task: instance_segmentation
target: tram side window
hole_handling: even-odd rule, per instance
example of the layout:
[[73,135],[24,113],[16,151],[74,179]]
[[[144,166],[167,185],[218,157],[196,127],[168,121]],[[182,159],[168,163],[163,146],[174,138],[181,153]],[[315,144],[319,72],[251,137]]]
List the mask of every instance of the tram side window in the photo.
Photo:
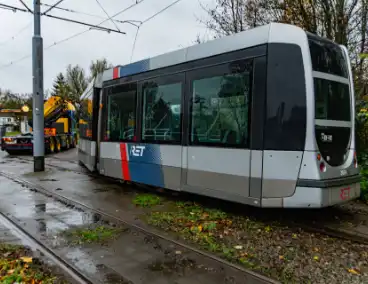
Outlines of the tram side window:
[[117,87],[119,92],[114,92],[107,97],[107,123],[105,139],[109,141],[135,141],[136,115],[136,96],[137,98],[136,84],[131,84]]
[[249,105],[251,90],[251,83],[252,61],[244,60],[222,65],[203,69],[195,72],[198,79],[192,80],[192,98],[191,121],[191,135],[190,139],[192,144],[203,144],[210,145],[247,147],[249,143]]
[[91,90],[81,101],[80,114],[79,127],[80,133],[80,137],[86,139],[91,139],[92,137],[92,103],[93,93]]
[[143,104],[142,138],[145,141],[156,141],[177,142],[181,142],[181,108],[182,86],[182,82],[166,83],[158,83],[153,81],[149,81],[142,84]]

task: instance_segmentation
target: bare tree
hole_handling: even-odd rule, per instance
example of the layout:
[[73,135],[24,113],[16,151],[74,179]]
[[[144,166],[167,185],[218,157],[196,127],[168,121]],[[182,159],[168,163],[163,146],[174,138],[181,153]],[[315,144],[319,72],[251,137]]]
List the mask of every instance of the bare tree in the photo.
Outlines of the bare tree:
[[[214,32],[217,38],[246,30],[247,29],[272,22],[276,22],[287,23],[299,26],[308,31],[330,39],[340,44],[346,45],[351,55],[352,65],[357,86],[362,90],[366,89],[367,81],[364,77],[367,72],[367,58],[359,55],[367,51],[367,38],[368,0],[216,0],[216,4],[215,8],[202,7],[207,13],[209,17],[208,21],[202,21],[208,29]],[[202,42],[199,35],[196,42],[198,43]]]

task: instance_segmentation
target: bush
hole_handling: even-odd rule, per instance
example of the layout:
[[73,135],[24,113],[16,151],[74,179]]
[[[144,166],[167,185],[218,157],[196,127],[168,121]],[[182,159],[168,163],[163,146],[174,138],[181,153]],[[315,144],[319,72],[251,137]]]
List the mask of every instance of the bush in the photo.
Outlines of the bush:
[[356,139],[356,145],[357,153],[359,154],[363,154],[367,152],[368,152],[368,110],[367,112],[368,105],[366,101],[360,100],[362,101],[357,101],[356,108],[356,119],[355,123]]
[[357,115],[356,116],[355,131],[356,129],[356,146],[359,166],[360,166],[362,178],[361,185],[361,199],[368,202],[368,113],[367,108],[368,106],[366,101],[357,101],[356,110]]

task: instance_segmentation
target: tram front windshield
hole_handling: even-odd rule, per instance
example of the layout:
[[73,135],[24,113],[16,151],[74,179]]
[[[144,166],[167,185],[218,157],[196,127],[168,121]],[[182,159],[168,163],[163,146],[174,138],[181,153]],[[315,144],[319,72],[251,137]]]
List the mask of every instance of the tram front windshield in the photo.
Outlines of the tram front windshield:
[[320,151],[325,160],[332,166],[337,166],[343,164],[347,157],[346,153],[348,151],[351,134],[351,104],[348,66],[342,49],[339,45],[312,35],[308,35],[313,71],[318,72],[320,75],[314,77],[315,118],[316,120],[315,130],[317,143]]

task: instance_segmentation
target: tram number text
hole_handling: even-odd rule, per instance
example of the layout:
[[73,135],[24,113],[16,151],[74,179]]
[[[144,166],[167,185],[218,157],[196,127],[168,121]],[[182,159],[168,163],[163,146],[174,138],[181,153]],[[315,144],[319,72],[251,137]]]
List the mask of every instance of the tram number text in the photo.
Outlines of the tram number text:
[[321,133],[321,138],[323,142],[332,142],[333,138],[332,135],[326,135],[325,133]]
[[139,157],[143,156],[144,150],[145,150],[145,146],[131,146],[131,154],[134,156]]
[[350,198],[350,187],[346,187],[348,188],[344,188],[340,190],[340,196],[341,200],[345,200],[349,198]]

